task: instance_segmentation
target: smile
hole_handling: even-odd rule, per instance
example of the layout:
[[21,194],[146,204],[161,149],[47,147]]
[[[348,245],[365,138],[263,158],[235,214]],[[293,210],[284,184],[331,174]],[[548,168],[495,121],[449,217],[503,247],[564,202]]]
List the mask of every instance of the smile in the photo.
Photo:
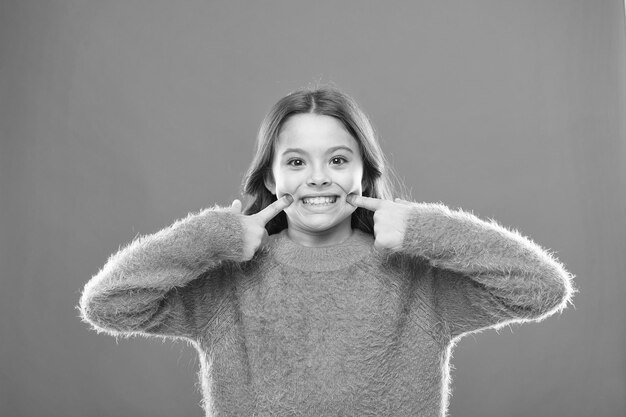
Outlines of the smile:
[[318,196],[314,197],[305,197],[301,199],[304,204],[318,206],[332,204],[336,202],[337,198],[337,196]]

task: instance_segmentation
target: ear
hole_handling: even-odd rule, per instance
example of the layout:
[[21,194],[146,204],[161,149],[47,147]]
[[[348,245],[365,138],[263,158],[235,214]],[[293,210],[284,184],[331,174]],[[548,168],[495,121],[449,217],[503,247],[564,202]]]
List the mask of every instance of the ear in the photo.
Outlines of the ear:
[[271,173],[269,173],[264,176],[264,184],[266,188],[270,193],[274,195],[276,194],[276,190],[275,183],[273,177]]

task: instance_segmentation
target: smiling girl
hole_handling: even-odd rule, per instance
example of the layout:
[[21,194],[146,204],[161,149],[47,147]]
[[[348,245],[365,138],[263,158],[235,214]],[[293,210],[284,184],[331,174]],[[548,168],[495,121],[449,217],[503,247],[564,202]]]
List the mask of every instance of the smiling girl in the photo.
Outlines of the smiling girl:
[[447,411],[449,360],[452,346],[463,334],[510,323],[542,319],[565,307],[573,292],[570,275],[556,259],[530,240],[493,222],[485,222],[466,212],[451,210],[440,204],[413,203],[393,198],[384,158],[369,122],[353,100],[335,89],[298,90],[280,100],[266,116],[259,133],[256,155],[244,180],[245,207],[236,199],[229,208],[214,207],[192,215],[153,235],[142,237],[118,252],[85,287],[80,303],[82,317],[96,328],[113,335],[136,334],[185,338],[193,343],[200,357],[205,412],[214,416],[442,416]]

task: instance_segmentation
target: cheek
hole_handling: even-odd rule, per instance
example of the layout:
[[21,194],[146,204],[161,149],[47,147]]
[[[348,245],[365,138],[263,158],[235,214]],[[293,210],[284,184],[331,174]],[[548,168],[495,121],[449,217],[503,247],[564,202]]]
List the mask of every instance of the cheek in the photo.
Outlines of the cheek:
[[338,182],[342,187],[346,193],[355,193],[361,196],[362,192],[362,185],[363,181],[362,172],[358,171],[348,173]]
[[277,172],[275,176],[277,197],[280,198],[283,194],[288,193],[290,194],[295,192],[299,183],[296,175],[291,175]]

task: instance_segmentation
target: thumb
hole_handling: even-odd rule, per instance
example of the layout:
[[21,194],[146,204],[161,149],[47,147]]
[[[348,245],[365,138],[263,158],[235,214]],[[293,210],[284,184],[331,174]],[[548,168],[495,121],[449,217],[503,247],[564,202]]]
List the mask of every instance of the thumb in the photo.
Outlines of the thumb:
[[230,210],[233,213],[237,214],[241,213],[242,209],[242,204],[240,200],[239,199],[235,199],[231,205]]

